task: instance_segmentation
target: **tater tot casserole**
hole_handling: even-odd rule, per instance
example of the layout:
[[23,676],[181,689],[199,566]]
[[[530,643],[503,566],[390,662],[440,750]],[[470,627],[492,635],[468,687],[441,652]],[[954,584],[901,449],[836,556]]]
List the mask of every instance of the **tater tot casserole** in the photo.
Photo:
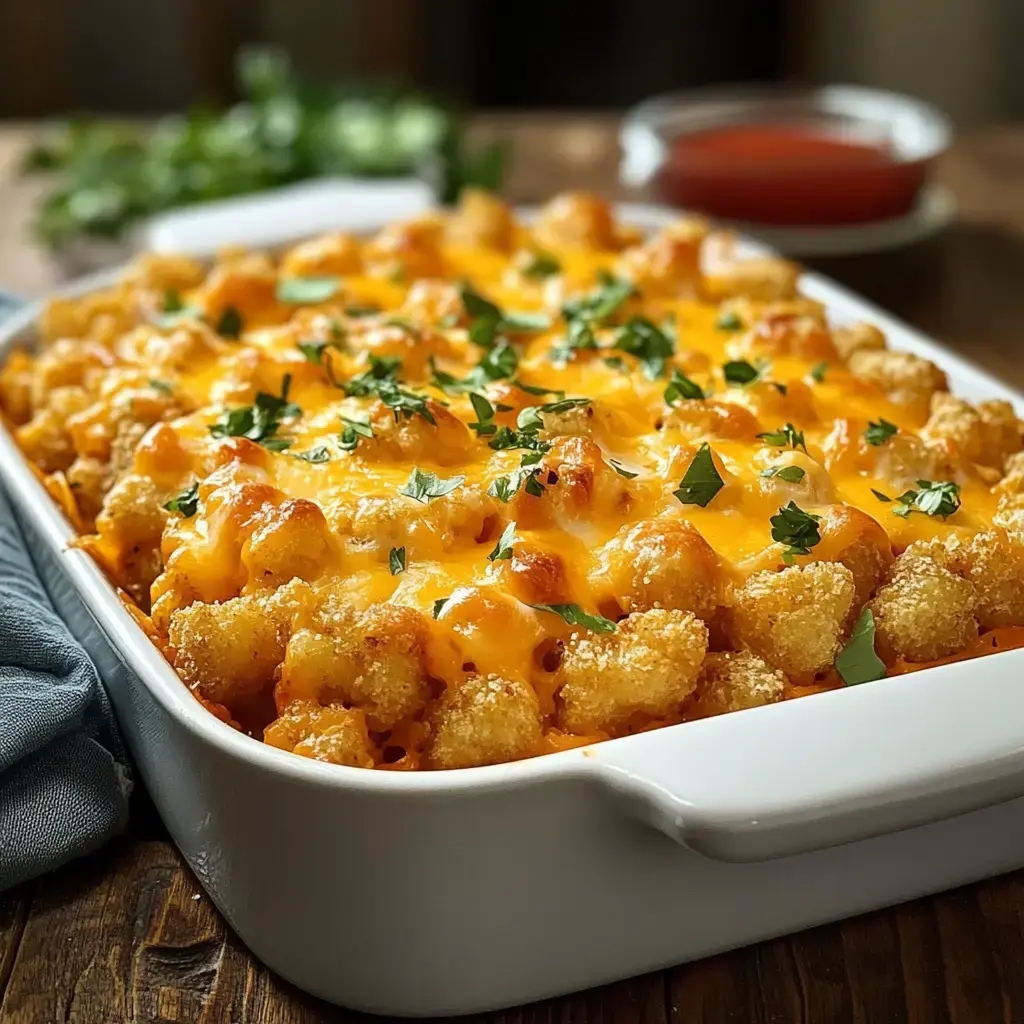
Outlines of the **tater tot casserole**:
[[781,259],[742,259],[701,221],[687,218],[648,237],[616,221],[607,202],[586,193],[558,196],[527,226],[497,197],[469,191],[455,210],[389,226],[370,239],[331,233],[274,255],[228,251],[211,267],[185,257],[143,256],[113,288],[50,303],[38,321],[39,351],[15,351],[0,372],[0,408],[19,445],[138,619],[195,697],[223,721],[270,745],[334,764],[396,770],[460,768],[505,762],[847,685],[875,682],[936,663],[1024,645],[1024,459],[1021,422],[1005,400],[970,404],[950,394],[943,371],[920,356],[892,350],[870,324],[830,325],[822,306],[798,294],[798,267]]

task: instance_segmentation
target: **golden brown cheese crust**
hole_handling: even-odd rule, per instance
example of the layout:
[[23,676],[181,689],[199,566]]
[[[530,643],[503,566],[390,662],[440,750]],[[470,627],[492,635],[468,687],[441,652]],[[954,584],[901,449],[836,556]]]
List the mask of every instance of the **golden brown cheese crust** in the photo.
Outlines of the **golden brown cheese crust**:
[[922,357],[891,350],[873,325],[830,326],[824,308],[798,294],[798,267],[781,259],[738,260],[704,222],[687,219],[644,239],[591,193],[556,197],[529,228],[497,197],[470,191],[457,210],[387,227],[370,240],[339,232],[302,242],[280,255],[228,252],[210,269],[186,257],[144,256],[115,287],[83,299],[53,301],[39,320],[40,352],[15,352],[0,370],[0,408],[21,447],[84,533],[81,543],[150,617],[153,634],[189,688],[220,716],[279,748],[333,764],[394,769],[471,767],[528,757],[562,746],[772,702],[840,681],[832,665],[866,607],[874,613],[877,651],[894,672],[979,648],[978,633],[999,629],[999,645],[1024,624],[1024,456],[1020,420],[1006,401],[968,402],[949,394],[944,373]]

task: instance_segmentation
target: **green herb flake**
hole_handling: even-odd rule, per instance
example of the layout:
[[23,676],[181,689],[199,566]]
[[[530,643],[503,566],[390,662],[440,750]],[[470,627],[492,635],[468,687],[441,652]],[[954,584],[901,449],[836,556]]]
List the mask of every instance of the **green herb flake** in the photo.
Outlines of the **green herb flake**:
[[322,364],[323,353],[326,348],[331,347],[332,343],[319,341],[299,342],[296,346],[308,362],[319,365]]
[[371,354],[369,370],[339,385],[349,397],[362,397],[375,396],[391,409],[396,422],[403,416],[409,418],[417,414],[432,424],[436,423],[425,396],[404,389],[398,383],[398,377],[401,367],[401,360],[395,357],[376,357]]
[[259,392],[253,405],[226,410],[215,423],[209,426],[209,432],[214,438],[245,437],[272,451],[283,451],[293,443],[290,439],[283,439],[276,436],[283,420],[296,418],[302,415],[300,407],[288,398],[292,375],[287,374],[283,377],[281,394],[277,396],[263,392]]
[[421,503],[425,504],[434,499],[442,497],[452,492],[464,483],[465,476],[456,476],[447,479],[439,478],[435,474],[421,471],[417,466],[412,472],[406,484],[399,490],[400,494],[407,496]]
[[737,360],[726,362],[722,367],[724,379],[729,386],[742,387],[754,383],[761,379],[761,371],[752,364],[746,361]]
[[535,280],[543,280],[561,272],[562,268],[560,263],[553,256],[543,253],[534,253],[528,263],[524,265],[521,272],[525,277]]
[[853,628],[849,641],[836,658],[835,667],[844,683],[848,686],[879,680],[886,676],[886,667],[875,651],[875,624],[872,609],[865,607],[860,614]]
[[168,381],[157,379],[150,379],[148,382],[149,387],[161,394],[165,396],[171,396],[173,393],[173,387]]
[[725,484],[715,466],[710,445],[705,442],[700,447],[691,461],[683,477],[679,488],[672,492],[682,504],[694,504],[705,508]]
[[783,559],[787,564],[791,564],[795,555],[808,555],[812,547],[819,543],[821,539],[819,529],[820,518],[801,509],[792,501],[786,506],[780,508],[778,514],[770,518],[772,540],[786,545],[783,554]]
[[331,457],[330,450],[325,446],[322,445],[315,448],[302,452],[288,453],[311,464],[322,464],[330,461]]
[[703,400],[706,396],[703,389],[692,380],[677,369],[673,369],[668,385],[664,392],[664,400],[670,406],[682,400]]
[[615,631],[616,627],[615,622],[600,615],[594,615],[586,612],[577,604],[555,604],[551,605],[539,604],[528,605],[536,610],[550,613],[560,616],[567,624],[581,626],[593,632],[600,633],[610,633]]
[[474,410],[477,420],[468,424],[469,428],[475,431],[478,436],[491,436],[497,431],[497,426],[494,422],[495,410],[487,398],[479,393],[471,392],[469,398]]
[[880,446],[884,444],[898,433],[898,427],[881,417],[878,422],[870,421],[868,428],[864,431],[863,436],[869,445],[876,446]]
[[241,315],[235,307],[227,305],[222,312],[215,327],[216,333],[225,338],[236,341],[240,336],[244,327]]
[[809,372],[809,374],[816,383],[822,383],[825,381],[828,369],[828,364],[823,361],[816,363]]
[[600,284],[597,290],[586,295],[564,303],[562,312],[565,321],[580,320],[593,324],[600,324],[608,320],[635,292],[634,286],[628,281],[617,279],[606,273],[601,275]]
[[716,328],[720,330],[733,332],[738,331],[743,329],[743,324],[736,312],[728,311],[720,315],[716,322]]
[[442,612],[446,604],[450,601],[450,597],[446,597],[435,600],[432,607],[432,615],[433,619],[437,620]]
[[797,430],[792,424],[787,422],[783,427],[776,431],[760,433],[756,435],[759,439],[764,440],[766,444],[776,447],[789,447],[795,449],[802,449],[806,454],[807,450],[803,432]]
[[278,302],[295,305],[316,305],[327,301],[337,295],[340,290],[341,282],[339,278],[328,276],[311,276],[278,279],[276,294]]
[[664,331],[647,318],[634,316],[620,329],[614,344],[614,348],[632,355],[637,358],[647,379],[653,380],[665,374],[667,360],[674,354],[675,346],[673,339]]
[[406,557],[406,546],[391,548],[389,552],[389,568],[391,576],[396,576],[405,571],[407,566]]
[[182,313],[187,308],[180,293],[175,289],[167,289],[164,293],[163,297],[162,308],[164,314],[173,314]]
[[639,474],[635,472],[628,471],[623,468],[619,462],[613,459],[609,459],[609,463],[618,475],[627,479],[635,479]]
[[787,465],[787,466],[767,468],[759,474],[763,478],[772,478],[777,477],[789,483],[798,483],[805,477],[805,470],[801,467],[793,465]]
[[167,511],[180,513],[185,518],[190,518],[196,514],[199,502],[198,487],[197,481],[188,488],[168,501],[163,506]]
[[488,561],[507,560],[511,559],[513,551],[513,542],[515,537],[516,523],[514,520],[508,523],[497,542],[493,550],[487,555]]
[[350,452],[356,449],[361,439],[373,437],[372,429],[368,421],[356,420],[341,416],[343,427],[339,436],[339,446],[342,450]]

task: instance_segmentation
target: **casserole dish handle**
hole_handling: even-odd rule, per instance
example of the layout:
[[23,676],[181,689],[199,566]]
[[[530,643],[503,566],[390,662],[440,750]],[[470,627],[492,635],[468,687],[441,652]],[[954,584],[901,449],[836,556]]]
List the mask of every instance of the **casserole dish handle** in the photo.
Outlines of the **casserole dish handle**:
[[746,862],[804,853],[922,825],[1024,796],[1024,650],[1013,650],[896,678],[648,732],[588,748],[584,773],[612,792],[629,813],[646,821],[687,847],[717,860]]

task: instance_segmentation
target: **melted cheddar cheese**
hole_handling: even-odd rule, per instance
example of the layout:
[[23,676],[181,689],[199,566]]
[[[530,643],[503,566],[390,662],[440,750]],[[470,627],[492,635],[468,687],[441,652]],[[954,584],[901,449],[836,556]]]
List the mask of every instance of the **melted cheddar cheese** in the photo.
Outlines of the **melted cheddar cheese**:
[[362,767],[447,768],[499,762],[878,677],[946,659],[1015,646],[1024,620],[1024,478],[1019,420],[1005,401],[971,406],[949,395],[943,372],[923,359],[892,351],[869,325],[830,326],[823,308],[796,292],[797,269],[783,260],[740,260],[692,219],[643,240],[593,195],[560,196],[527,228],[496,198],[471,193],[456,212],[391,226],[369,241],[338,233],[298,245],[280,257],[228,252],[211,270],[183,257],[145,257],[111,290],[52,304],[38,325],[46,343],[38,354],[15,353],[0,375],[0,402],[22,448],[83,531],[83,543],[138,606],[149,631],[194,693],[221,718],[274,745],[314,758]]

